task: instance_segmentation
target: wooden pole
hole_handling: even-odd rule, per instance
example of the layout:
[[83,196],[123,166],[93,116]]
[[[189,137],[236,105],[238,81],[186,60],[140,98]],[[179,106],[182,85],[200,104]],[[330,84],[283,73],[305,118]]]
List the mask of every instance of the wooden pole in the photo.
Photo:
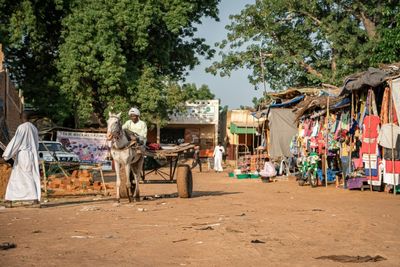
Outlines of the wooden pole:
[[325,187],[329,186],[328,185],[328,176],[327,178],[328,162],[327,158],[328,154],[328,148],[329,124],[329,115],[330,117],[329,110],[329,105],[330,99],[329,94],[328,92],[327,101],[327,108],[326,115],[327,113],[326,120],[326,137],[325,154],[325,166],[324,170],[325,176]]
[[247,142],[247,138],[248,124],[247,126],[248,120],[248,113],[246,109],[246,117],[245,124],[246,122],[245,131],[245,145],[247,146],[248,145]]
[[[368,130],[371,134],[371,128],[370,130],[371,124],[371,109],[372,103],[371,105],[372,99],[372,90],[371,88],[368,92],[368,96],[370,97],[367,97],[368,101],[368,111],[369,117],[368,126]],[[368,149],[369,167],[369,182],[370,182],[369,186],[371,193],[372,191],[372,181],[371,164],[371,144],[369,141],[368,145]],[[371,141],[372,138],[367,138]]]
[[[350,141],[349,156],[348,162],[349,161],[348,165],[349,164],[348,168],[349,172],[351,171],[352,163],[352,155],[351,157],[353,150],[353,144],[354,140],[353,136],[350,136]],[[350,124],[350,128],[352,125],[352,123],[354,115],[354,93],[352,90],[351,99],[351,111]],[[347,188],[346,181],[345,177],[344,176],[343,184],[343,188],[345,189]]]
[[392,85],[392,81],[391,79],[389,83],[390,87],[389,92],[390,92],[389,103],[389,121],[391,124],[391,146],[392,144],[391,151],[392,161],[392,165],[393,183],[394,181],[393,190],[393,194],[396,195],[396,178],[395,169],[394,152],[394,148],[396,141],[392,139],[394,139],[393,119],[393,106],[392,89],[393,91]]
[[44,161],[41,161],[42,168],[43,172],[44,186],[45,195],[46,199],[48,197],[47,186],[47,176],[46,172],[45,165]]
[[161,123],[157,122],[156,127],[156,134],[157,144],[160,144],[160,124]]
[[103,187],[104,187],[104,196],[107,196],[107,189],[105,184],[103,172],[102,167],[100,164],[99,169],[100,173]]

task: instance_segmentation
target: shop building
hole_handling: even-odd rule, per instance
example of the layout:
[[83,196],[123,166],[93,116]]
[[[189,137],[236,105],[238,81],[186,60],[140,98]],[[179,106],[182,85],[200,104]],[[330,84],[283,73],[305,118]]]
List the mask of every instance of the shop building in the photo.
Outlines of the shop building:
[[148,141],[156,143],[158,139],[161,144],[170,144],[191,143],[200,145],[200,157],[211,157],[213,150],[218,141],[219,109],[219,100],[197,100],[199,101],[186,102],[186,111],[172,114],[169,121],[166,126],[162,127],[158,133],[156,127],[149,129],[148,137]]

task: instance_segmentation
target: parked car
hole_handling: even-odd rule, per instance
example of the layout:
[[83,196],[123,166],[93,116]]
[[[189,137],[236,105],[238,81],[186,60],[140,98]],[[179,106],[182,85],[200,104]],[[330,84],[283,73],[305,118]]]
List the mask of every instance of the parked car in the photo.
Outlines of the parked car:
[[44,161],[47,162],[57,161],[62,162],[79,163],[79,156],[72,152],[67,150],[60,142],[52,141],[40,141],[39,144],[39,159]]

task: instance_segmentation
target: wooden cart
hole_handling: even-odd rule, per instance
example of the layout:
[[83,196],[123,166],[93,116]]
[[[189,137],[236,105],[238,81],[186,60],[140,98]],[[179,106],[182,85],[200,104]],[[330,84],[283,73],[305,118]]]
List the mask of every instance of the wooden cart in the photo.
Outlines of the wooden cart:
[[[169,168],[169,172],[167,172],[160,167],[155,167],[151,170],[143,171],[143,174],[141,183],[147,184],[160,183],[176,183],[179,197],[184,198],[190,198],[192,195],[193,183],[193,179],[191,169],[189,165],[185,164],[179,164],[179,160],[183,154],[189,151],[194,148],[194,145],[186,144],[181,144],[183,145],[176,146],[170,149],[154,150],[146,150],[145,155],[146,157],[150,157],[156,160],[166,160]],[[160,176],[163,180],[147,180],[146,177],[149,173],[154,173]],[[175,175],[177,177],[174,179]]]

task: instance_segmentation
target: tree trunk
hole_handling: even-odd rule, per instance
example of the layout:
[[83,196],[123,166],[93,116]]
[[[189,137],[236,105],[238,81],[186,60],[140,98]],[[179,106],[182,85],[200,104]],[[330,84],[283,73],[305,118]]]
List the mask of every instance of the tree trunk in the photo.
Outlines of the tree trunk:
[[302,62],[301,60],[300,65],[305,68],[307,72],[320,78],[324,77],[323,76],[323,75],[308,64],[303,61]]
[[336,51],[333,47],[332,50],[332,51],[331,68],[332,73],[331,78],[331,82],[334,83],[336,76],[337,69],[336,58]]
[[361,20],[366,30],[368,36],[370,40],[373,39],[375,39],[376,33],[376,26],[374,22],[367,17],[363,11],[360,12],[361,18]]

